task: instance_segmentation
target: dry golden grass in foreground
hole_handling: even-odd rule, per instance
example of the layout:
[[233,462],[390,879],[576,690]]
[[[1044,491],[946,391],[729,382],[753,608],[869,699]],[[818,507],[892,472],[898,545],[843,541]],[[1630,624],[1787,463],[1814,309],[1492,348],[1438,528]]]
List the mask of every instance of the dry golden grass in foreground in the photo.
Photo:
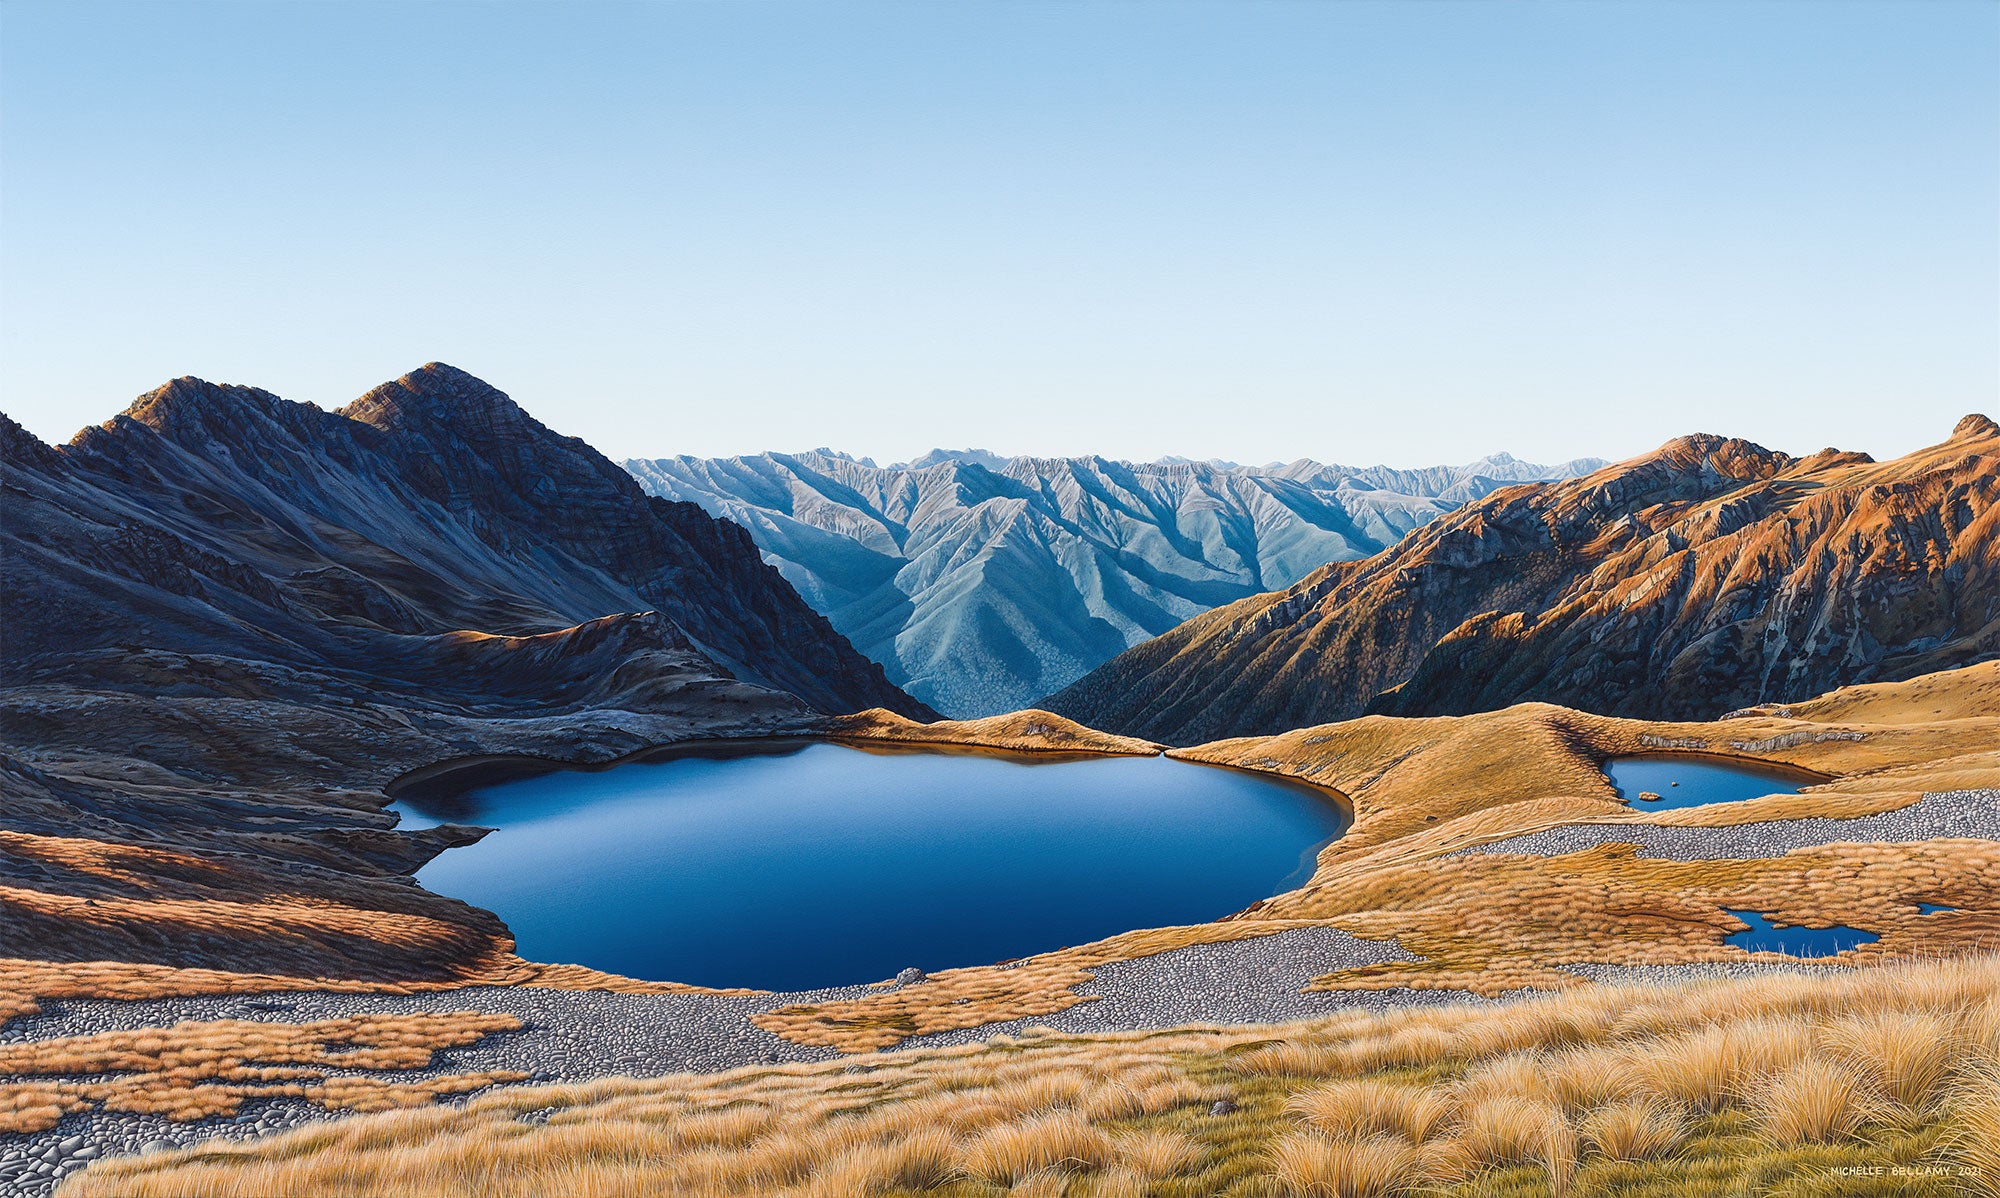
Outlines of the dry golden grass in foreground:
[[54,1126],[63,1115],[95,1108],[157,1114],[179,1122],[235,1113],[246,1098],[301,1097],[332,1110],[374,1111],[427,1104],[441,1095],[526,1079],[526,1073],[492,1071],[410,1080],[346,1073],[329,1075],[328,1069],[387,1071],[427,1068],[435,1050],[473,1043],[492,1033],[518,1030],[520,1021],[511,1016],[467,1011],[441,1014],[364,1015],[299,1024],[238,1020],[181,1023],[171,1026],[0,1045],[0,1132],[32,1132]]
[[1659,986],[1586,987],[1513,1005],[1408,1009],[1270,1028],[1189,1029],[1086,1038],[1042,1036],[824,1065],[497,1091],[463,1105],[353,1118],[259,1141],[97,1163],[64,1185],[61,1198],[229,1196],[692,1195],[1042,1194],[1211,1196],[1588,1195],[2000,1195],[2000,958],[1982,956],[1820,976],[1782,975]]

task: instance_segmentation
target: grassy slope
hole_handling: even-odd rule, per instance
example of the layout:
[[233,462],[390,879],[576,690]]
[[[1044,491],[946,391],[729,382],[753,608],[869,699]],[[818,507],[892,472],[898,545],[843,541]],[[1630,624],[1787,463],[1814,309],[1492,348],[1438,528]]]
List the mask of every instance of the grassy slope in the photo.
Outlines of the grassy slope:
[[211,1195],[412,1195],[876,1194],[1447,1195],[1935,1195],[2000,1193],[2000,958],[1900,964],[1825,978],[1773,976],[1660,986],[1594,987],[1499,1007],[1417,1009],[1266,1028],[1204,1029],[1080,1038],[1047,1036],[873,1058],[864,1072],[824,1064],[503,1091],[450,1107],[367,1116],[258,1141],[98,1163],[62,1188],[63,1198]]

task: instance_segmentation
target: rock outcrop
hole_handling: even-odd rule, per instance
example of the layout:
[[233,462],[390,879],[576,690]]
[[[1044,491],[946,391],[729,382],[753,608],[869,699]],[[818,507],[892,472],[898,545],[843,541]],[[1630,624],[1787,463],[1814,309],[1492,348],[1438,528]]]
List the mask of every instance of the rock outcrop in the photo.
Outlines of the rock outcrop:
[[1575,480],[1502,489],[1418,530],[1369,560],[1326,566],[1289,588],[1219,607],[1121,655],[1040,705],[1106,731],[1182,744],[1235,735],[1268,734],[1371,712],[1394,715],[1464,714],[1533,699],[1613,715],[1669,719],[1705,719],[1752,704],[1797,700],[1849,683],[1903,679],[2000,655],[2000,431],[1984,416],[1967,416],[1946,442],[1886,463],[1828,449],[1798,460],[1740,440],[1697,434]]
[[717,460],[685,457],[626,463],[649,493],[690,501],[746,527],[769,561],[893,680],[950,716],[972,718],[1020,709],[1130,647],[1220,604],[1287,585],[1329,561],[1363,558],[1460,504],[1516,480],[1569,477],[1603,464],[1595,459],[1546,468],[1499,454],[1462,467],[1401,470],[1329,466],[1307,461],[1263,467],[1177,460],[1140,464],[1096,458],[1002,458],[983,450],[933,451],[910,463],[885,467],[822,450]]

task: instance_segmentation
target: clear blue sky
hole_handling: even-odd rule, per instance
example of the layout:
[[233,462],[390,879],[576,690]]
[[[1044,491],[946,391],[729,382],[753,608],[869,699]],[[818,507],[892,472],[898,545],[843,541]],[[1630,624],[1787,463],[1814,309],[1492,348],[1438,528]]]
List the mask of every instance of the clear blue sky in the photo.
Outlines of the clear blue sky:
[[1430,463],[1506,449],[1525,457],[1624,456],[1689,430],[1735,433],[1799,453],[1832,444],[1888,455],[1939,439],[1961,413],[2000,406],[2000,6],[1988,0],[1870,3],[564,4],[7,3],[0,7],[0,409],[57,440],[180,373],[254,385],[332,406],[432,358],[468,368],[614,457],[836,446],[888,461],[940,444],[1020,452]]

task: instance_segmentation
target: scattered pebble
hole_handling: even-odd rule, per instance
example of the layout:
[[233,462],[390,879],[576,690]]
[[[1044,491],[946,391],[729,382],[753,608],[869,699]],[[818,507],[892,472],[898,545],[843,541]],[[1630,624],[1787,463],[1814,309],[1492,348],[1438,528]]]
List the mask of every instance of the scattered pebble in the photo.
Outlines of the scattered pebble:
[[1806,818],[1717,827],[1689,827],[1633,823],[1569,825],[1458,850],[1448,856],[1486,853],[1554,856],[1612,843],[1638,844],[1642,855],[1681,861],[1770,858],[1798,849],[1838,843],[1905,843],[1936,839],[2000,839],[2000,789],[1973,789],[1927,794],[1903,809],[1850,819]]

